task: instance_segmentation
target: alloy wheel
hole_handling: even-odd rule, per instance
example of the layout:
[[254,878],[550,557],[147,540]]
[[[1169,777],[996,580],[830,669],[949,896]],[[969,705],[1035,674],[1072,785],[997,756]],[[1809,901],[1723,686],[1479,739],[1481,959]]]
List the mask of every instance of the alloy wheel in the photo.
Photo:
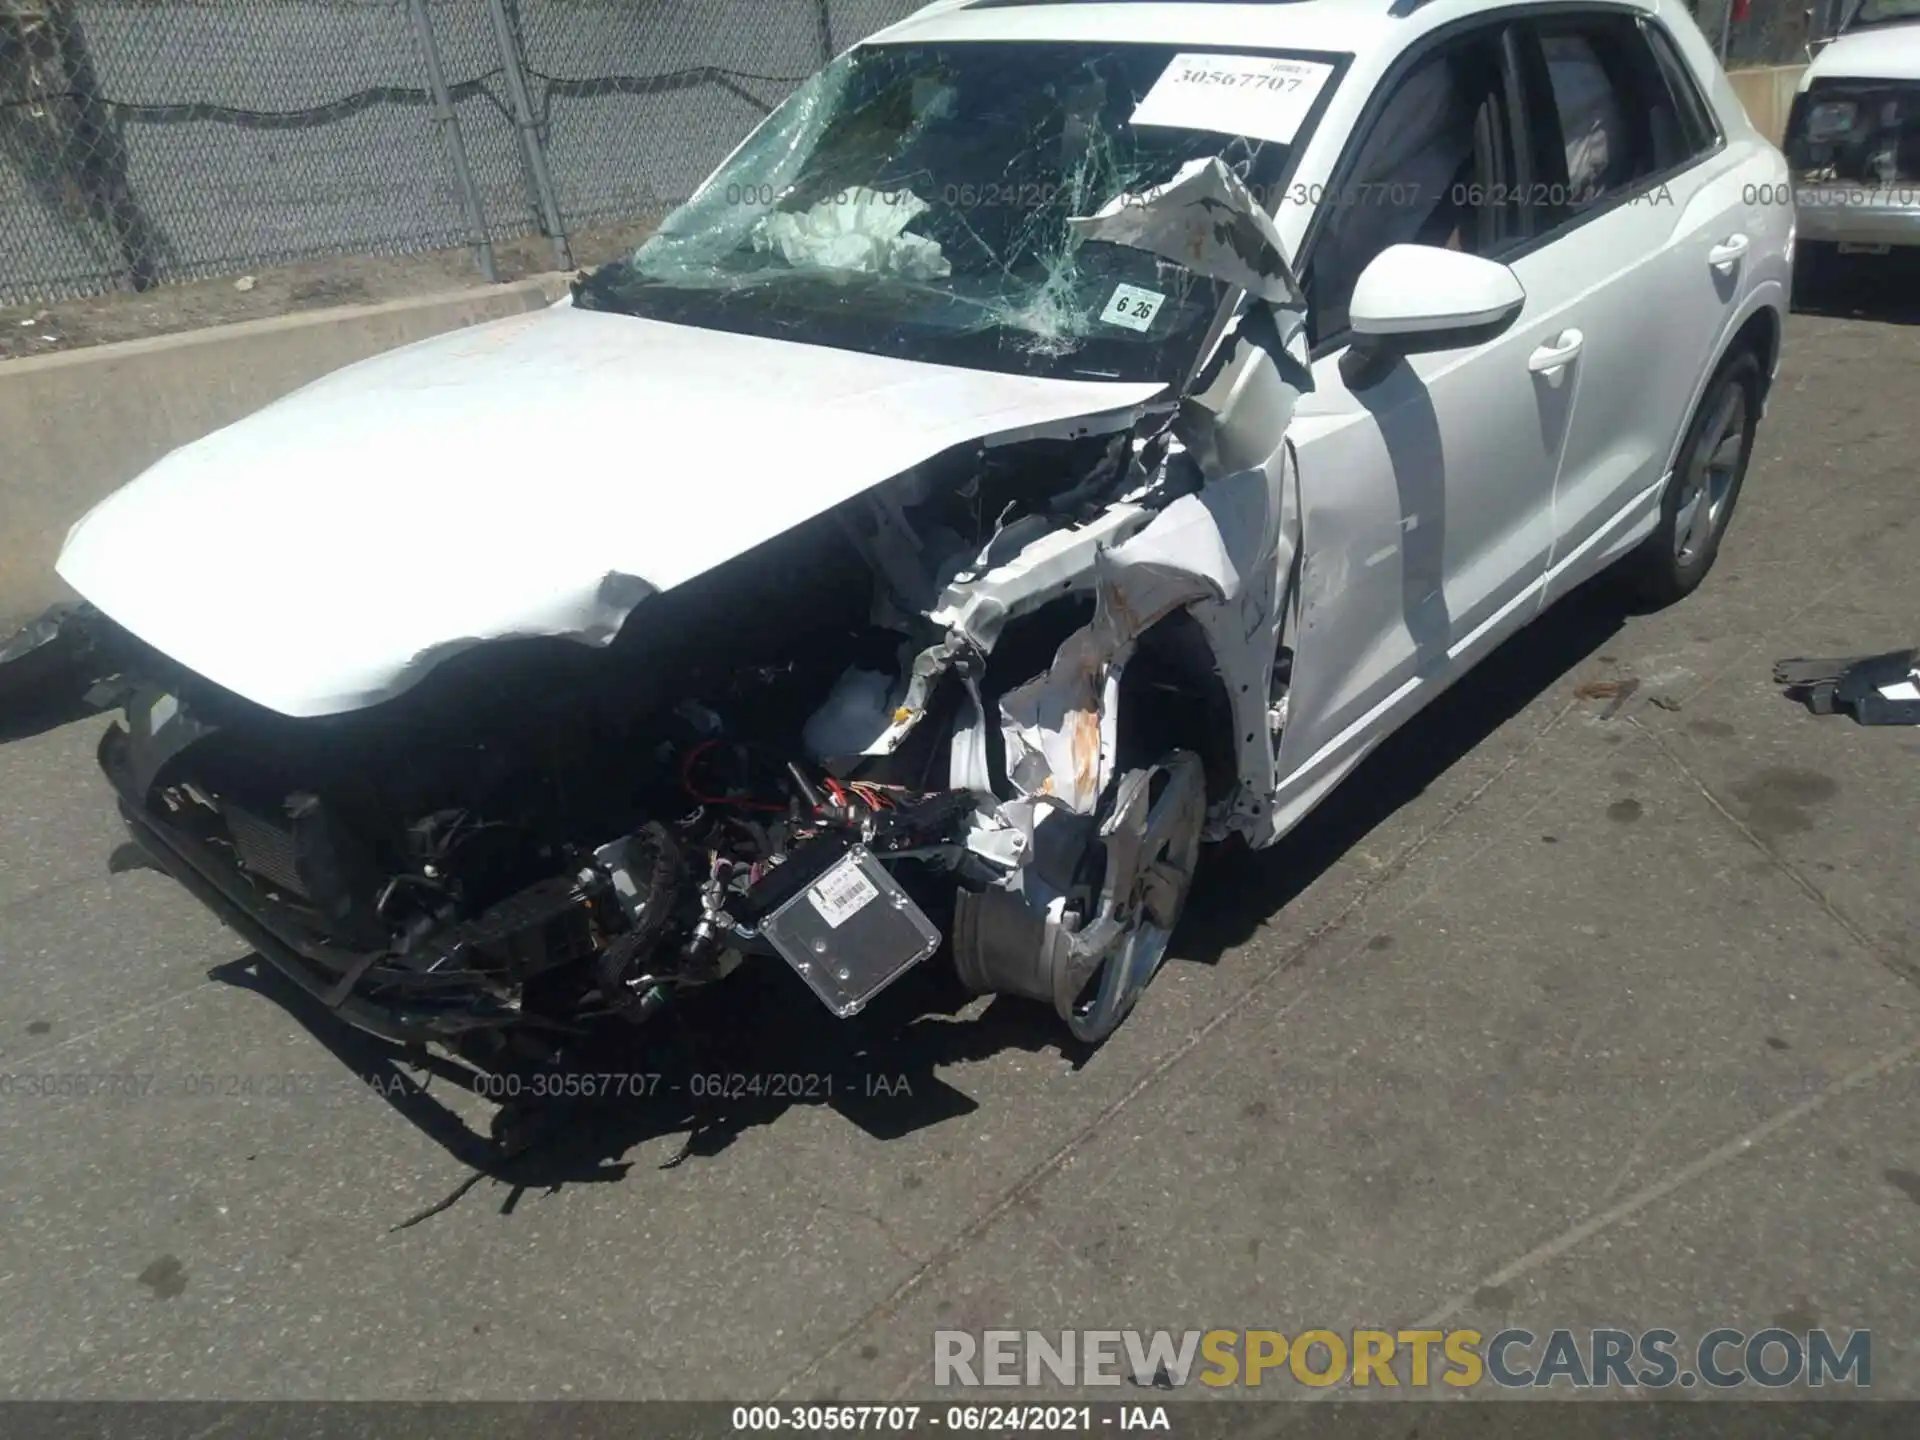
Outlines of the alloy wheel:
[[1674,526],[1674,553],[1681,566],[1693,566],[1707,552],[1726,518],[1746,446],[1747,400],[1745,389],[1737,383],[1726,383],[1687,461]]

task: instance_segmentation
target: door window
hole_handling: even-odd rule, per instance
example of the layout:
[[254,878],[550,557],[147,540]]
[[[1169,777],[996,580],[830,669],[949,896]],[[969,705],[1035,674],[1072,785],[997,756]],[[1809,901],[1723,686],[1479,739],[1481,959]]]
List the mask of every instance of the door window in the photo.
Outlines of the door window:
[[1488,29],[1447,44],[1423,57],[1392,80],[1384,104],[1374,112],[1359,143],[1320,202],[1321,214],[1304,276],[1314,343],[1318,344],[1347,330],[1349,302],[1358,276],[1381,251],[1397,243],[1428,244],[1493,256],[1518,239],[1520,215],[1500,30]]
[[1656,22],[1642,21],[1642,32],[1651,47],[1670,94],[1678,109],[1685,149],[1684,160],[1696,159],[1716,149],[1720,141],[1718,122],[1701,91],[1696,77],[1680,55],[1674,40]]
[[1530,108],[1537,116],[1533,137],[1537,171],[1533,198],[1541,203],[1544,227],[1550,229],[1641,188],[1655,177],[1678,168],[1698,152],[1697,129],[1683,115],[1636,20],[1614,12],[1543,19],[1532,26],[1536,46],[1530,77]]

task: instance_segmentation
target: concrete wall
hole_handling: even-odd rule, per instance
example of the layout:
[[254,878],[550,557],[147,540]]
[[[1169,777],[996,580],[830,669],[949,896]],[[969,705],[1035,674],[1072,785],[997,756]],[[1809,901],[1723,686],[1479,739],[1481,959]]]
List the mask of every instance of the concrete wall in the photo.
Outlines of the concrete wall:
[[99,500],[171,450],[227,424],[335,369],[397,346],[471,324],[537,309],[564,295],[567,276],[553,275],[496,287],[292,315],[0,363],[0,632],[61,596],[51,568],[69,526]]
[[1734,71],[1729,76],[1735,90],[1753,123],[1776,144],[1781,143],[1792,101],[1805,65],[1789,65]]

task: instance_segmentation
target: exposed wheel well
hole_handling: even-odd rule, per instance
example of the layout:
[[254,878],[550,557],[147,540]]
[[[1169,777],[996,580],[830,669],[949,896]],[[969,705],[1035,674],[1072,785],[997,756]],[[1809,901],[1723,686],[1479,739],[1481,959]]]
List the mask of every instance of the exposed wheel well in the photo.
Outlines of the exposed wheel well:
[[1770,306],[1763,306],[1745,321],[1727,348],[1728,357],[1744,349],[1753,350],[1760,365],[1761,399],[1765,399],[1780,351],[1782,325],[1779,312]]
[[1152,764],[1172,748],[1192,749],[1202,760],[1209,804],[1231,797],[1238,782],[1238,755],[1232,703],[1203,630],[1190,614],[1180,611],[1166,617],[1143,634],[1121,677],[1117,772]]

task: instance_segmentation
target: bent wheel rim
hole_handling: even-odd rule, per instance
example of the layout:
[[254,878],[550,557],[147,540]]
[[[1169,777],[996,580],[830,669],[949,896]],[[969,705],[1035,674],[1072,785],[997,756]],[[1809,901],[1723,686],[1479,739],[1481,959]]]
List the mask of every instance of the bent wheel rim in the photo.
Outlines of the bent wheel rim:
[[1119,834],[1107,840],[1108,872],[1104,891],[1122,928],[1093,961],[1074,967],[1085,978],[1070,995],[1057,996],[1056,1006],[1075,1038],[1091,1044],[1103,1039],[1124,1020],[1164,960],[1193,881],[1205,819],[1205,778],[1197,755],[1176,751],[1148,770],[1129,773],[1117,788],[1122,812],[1137,785],[1145,805],[1136,843]]

